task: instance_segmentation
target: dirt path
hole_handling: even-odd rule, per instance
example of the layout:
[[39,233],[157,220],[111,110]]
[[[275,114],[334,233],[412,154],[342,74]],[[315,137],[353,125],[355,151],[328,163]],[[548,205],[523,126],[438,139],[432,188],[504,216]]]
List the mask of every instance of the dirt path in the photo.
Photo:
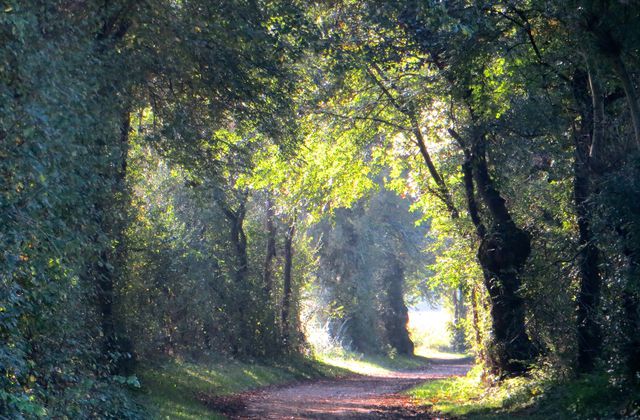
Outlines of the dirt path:
[[465,374],[471,366],[469,360],[453,360],[431,359],[431,364],[422,369],[407,371],[395,371],[381,376],[366,376],[356,375],[349,377],[314,381],[264,389],[234,397],[234,401],[229,401],[236,412],[228,417],[232,419],[392,419],[415,418],[433,418],[426,409],[414,406],[408,397],[401,392],[430,379],[436,379]]

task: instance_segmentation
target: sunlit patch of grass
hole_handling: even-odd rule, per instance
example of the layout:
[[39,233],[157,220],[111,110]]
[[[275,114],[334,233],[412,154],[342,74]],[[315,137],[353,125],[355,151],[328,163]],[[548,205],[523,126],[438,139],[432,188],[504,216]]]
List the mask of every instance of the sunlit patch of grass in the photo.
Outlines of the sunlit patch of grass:
[[409,311],[409,330],[411,338],[415,346],[415,354],[426,358],[451,360],[471,357],[473,355],[453,352],[451,342],[451,333],[449,326],[452,320],[452,315],[446,310],[441,308],[439,309],[429,309],[413,310]]
[[454,377],[446,379],[429,381],[408,391],[408,392],[418,403],[431,406],[436,411],[449,416],[463,416],[472,413],[478,413],[491,411],[500,407],[500,401],[494,398],[489,398],[481,381],[479,373],[479,368],[475,367],[466,377]]
[[640,392],[614,386],[606,375],[591,375],[577,380],[563,381],[542,370],[533,371],[530,376],[508,379],[495,386],[488,387],[480,378],[481,368],[476,366],[466,377],[455,377],[427,382],[408,391],[417,403],[429,406],[435,411],[447,416],[469,419],[509,419],[513,418],[544,419],[629,418],[635,418],[640,412]]
[[349,373],[338,368],[300,357],[293,357],[285,362],[251,363],[229,360],[193,363],[176,360],[170,361],[160,366],[148,366],[141,368],[138,374],[141,380],[142,388],[138,396],[140,401],[152,414],[155,418],[192,420],[199,419],[225,419],[206,405],[207,397],[228,395],[263,386],[310,378],[343,375]]
[[466,359],[472,357],[472,354],[459,353],[455,352],[444,351],[442,350],[424,347],[417,349],[415,353],[419,356],[430,359],[451,360]]
[[531,376],[506,379],[497,385],[489,386],[481,380],[482,366],[475,366],[466,377],[457,377],[427,382],[407,392],[419,403],[430,406],[433,410],[448,416],[459,417],[469,419],[508,419],[516,417],[525,417],[535,419],[562,418],[573,418],[564,416],[558,407],[551,408],[551,412],[542,413],[537,410],[536,406],[542,396],[549,390],[552,379],[547,373],[540,370],[532,372]]
[[451,345],[451,335],[448,326],[452,319],[451,314],[443,309],[430,309],[426,310],[413,310],[409,312],[409,329],[412,340],[416,347],[416,353],[420,353],[425,349],[431,349],[445,351],[449,349]]
[[336,366],[347,370],[353,373],[368,375],[385,375],[394,370],[403,370],[420,368],[428,364],[428,359],[447,359],[452,360],[465,358],[470,356],[447,351],[450,347],[450,334],[446,325],[450,322],[451,315],[444,309],[409,310],[409,326],[411,338],[416,346],[415,357],[396,356],[381,356],[364,355],[344,349],[339,339],[332,338],[325,326],[314,323],[307,324],[305,329],[309,341],[319,360],[327,364]]
[[428,360],[420,356],[408,356],[364,355],[359,353],[342,350],[316,356],[318,360],[325,364],[333,366],[357,374],[374,376],[379,375],[386,375],[393,371],[415,369],[427,366]]

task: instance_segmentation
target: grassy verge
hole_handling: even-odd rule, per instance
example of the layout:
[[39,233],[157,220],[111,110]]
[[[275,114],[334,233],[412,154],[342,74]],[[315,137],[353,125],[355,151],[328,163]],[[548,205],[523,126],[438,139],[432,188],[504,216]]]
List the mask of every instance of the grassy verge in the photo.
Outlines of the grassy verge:
[[142,387],[138,394],[138,399],[155,419],[223,419],[222,415],[217,415],[207,404],[207,399],[214,396],[223,396],[268,385],[284,383],[304,379],[343,375],[349,372],[336,367],[299,357],[290,359],[285,362],[250,363],[233,360],[213,360],[206,363],[193,363],[182,361],[171,361],[159,366],[142,367],[138,373]]
[[474,357],[472,353],[459,353],[449,349],[435,348],[421,347],[416,349],[416,355],[429,359],[452,360],[468,359],[472,359]]
[[190,420],[201,419],[223,419],[222,415],[216,413],[207,403],[213,397],[221,397],[268,385],[279,384],[305,379],[342,376],[350,374],[382,375],[393,370],[402,370],[419,368],[428,364],[428,360],[422,356],[408,357],[366,356],[355,353],[341,351],[323,355],[318,355],[316,360],[294,357],[281,362],[244,362],[236,360],[222,359],[196,363],[176,360],[167,362],[161,365],[142,367],[138,373],[142,387],[138,393],[138,400],[154,418]]
[[469,419],[508,419],[521,417],[531,419],[635,418],[640,415],[639,403],[640,395],[612,383],[605,375],[594,375],[571,381],[560,381],[541,371],[535,372],[528,378],[515,378],[504,381],[499,386],[487,387],[480,379],[480,368],[476,367],[465,377],[431,381],[408,391],[419,403],[431,406],[433,410],[447,416]]
[[420,356],[403,356],[365,355],[343,351],[336,352],[317,356],[319,362],[353,373],[364,375],[383,375],[392,371],[414,369],[423,367],[429,363],[427,358]]

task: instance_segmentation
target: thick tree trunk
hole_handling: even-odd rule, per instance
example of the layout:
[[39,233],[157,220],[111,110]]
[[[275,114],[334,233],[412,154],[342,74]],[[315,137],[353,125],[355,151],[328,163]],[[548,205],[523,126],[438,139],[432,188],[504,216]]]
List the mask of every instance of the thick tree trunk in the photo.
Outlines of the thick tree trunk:
[[290,344],[290,337],[291,329],[290,320],[293,290],[292,285],[293,251],[293,239],[295,232],[295,223],[292,221],[285,235],[284,252],[284,272],[283,293],[283,297],[281,314],[282,336],[283,345],[287,348]]
[[266,201],[266,215],[265,226],[267,239],[263,269],[263,282],[262,286],[263,296],[262,311],[261,315],[262,319],[259,326],[259,332],[266,354],[275,355],[280,349],[281,336],[278,326],[278,307],[275,303],[273,294],[274,290],[274,265],[276,257],[276,230],[274,210],[273,204],[269,196]]
[[409,320],[407,308],[404,301],[404,272],[400,263],[393,255],[393,260],[389,262],[385,277],[386,283],[386,293],[387,307],[384,314],[384,322],[388,340],[390,345],[400,354],[405,355],[413,355],[414,351],[414,344],[411,340],[407,329]]
[[524,300],[518,295],[521,284],[521,272],[531,252],[530,237],[525,231],[516,226],[507,208],[488,171],[484,148],[485,140],[483,135],[479,135],[474,140],[471,153],[472,161],[473,178],[478,187],[478,191],[487,211],[489,222],[486,232],[481,238],[477,256],[483,271],[485,286],[488,291],[491,303],[491,314],[493,334],[492,348],[488,352],[493,372],[501,376],[509,376],[521,374],[527,371],[537,352],[526,333]]
[[[601,154],[599,150],[603,142],[603,124],[604,112],[601,94],[595,75],[590,72],[589,74],[577,73],[574,77],[574,96],[579,107],[581,116],[581,124],[574,134],[574,206],[576,213],[578,229],[578,244],[580,251],[578,255],[579,281],[579,290],[576,299],[576,320],[578,348],[577,355],[577,371],[583,373],[588,373],[594,369],[596,360],[600,353],[601,336],[597,314],[600,297],[601,279],[599,267],[600,251],[595,244],[591,228],[591,215],[587,205],[592,192],[595,163]],[[587,84],[591,92],[590,99],[587,90]]]
[[[495,187],[488,171],[485,154],[484,136],[477,136],[470,147],[453,129],[449,133],[457,140],[464,152],[465,160],[462,167],[468,211],[480,241],[477,254],[483,273],[484,283],[489,295],[492,332],[492,342],[486,353],[486,358],[491,370],[499,376],[510,376],[524,373],[535,356],[536,352],[526,333],[524,300],[517,294],[521,284],[520,273],[531,251],[529,235],[515,225],[503,199]],[[475,191],[475,184],[478,184],[479,195],[485,205],[489,226],[485,225],[481,217]]]
[[235,252],[234,271],[234,277],[237,284],[240,285],[245,283],[248,267],[247,245],[247,241],[243,225],[246,212],[245,203],[243,200],[239,206],[237,211],[232,215],[227,217],[231,223],[230,236],[231,242]]
[[244,221],[246,213],[246,206],[247,194],[241,194],[237,210],[233,210],[223,201],[218,202],[225,215],[230,225],[229,238],[234,254],[233,269],[232,276],[235,284],[234,289],[235,301],[233,306],[236,310],[234,315],[236,327],[238,332],[232,339],[231,349],[234,354],[244,353],[249,348],[253,337],[252,328],[247,314],[251,311],[250,304],[250,297],[248,293],[247,277],[248,271],[247,239],[244,230]]
[[112,371],[120,373],[132,370],[131,345],[117,330],[117,324],[114,314],[115,284],[118,277],[126,263],[126,240],[125,236],[126,222],[126,211],[129,201],[129,196],[126,185],[127,158],[129,146],[130,117],[129,112],[125,112],[122,118],[117,149],[117,155],[113,166],[114,170],[109,175],[112,186],[111,192],[96,209],[99,215],[99,224],[103,233],[109,238],[109,242],[104,244],[97,263],[90,271],[91,275],[96,277],[97,285],[97,298],[101,319],[101,328],[103,336],[103,353],[113,361]]
[[[600,352],[600,331],[597,319],[597,313],[600,297],[601,282],[598,264],[600,257],[599,250],[593,241],[587,207],[587,200],[589,196],[589,177],[584,168],[576,168],[574,179],[574,200],[578,222],[580,252],[578,258],[580,286],[576,302],[578,349],[578,371],[583,372],[590,372],[595,366],[595,361]],[[582,163],[576,162],[575,166],[582,166]]]
[[[463,174],[468,210],[480,241],[477,254],[483,273],[484,283],[489,295],[491,306],[490,311],[493,334],[493,340],[486,354],[491,370],[499,376],[511,376],[525,373],[537,353],[526,333],[524,300],[517,294],[521,285],[520,274],[531,251],[530,239],[527,233],[516,226],[488,171],[485,153],[485,137],[477,134],[470,145],[463,141],[457,132],[450,130],[450,134],[457,140],[464,152]],[[488,227],[482,220],[476,199],[475,188],[476,183],[488,218]]]
[[[492,360],[494,372],[503,375],[511,375],[523,373],[534,358],[536,352],[526,333],[524,300],[518,295],[521,280],[520,274],[531,252],[531,248],[529,235],[514,223],[505,205],[488,172],[484,149],[485,137],[476,133],[469,143],[463,141],[452,129],[451,134],[460,144],[467,158],[467,168],[463,168],[467,198],[468,209],[480,240],[480,244],[477,256],[484,273],[484,281],[490,297],[493,334],[493,345],[488,354]],[[449,83],[454,93],[462,103],[467,105],[472,121],[474,117],[468,89],[460,90],[459,85],[452,76],[445,73],[445,65],[438,53],[432,49],[424,25],[416,19],[411,9],[401,12],[400,20],[427,54]],[[486,211],[486,222],[482,222],[473,191],[474,181],[478,188],[479,195]]]

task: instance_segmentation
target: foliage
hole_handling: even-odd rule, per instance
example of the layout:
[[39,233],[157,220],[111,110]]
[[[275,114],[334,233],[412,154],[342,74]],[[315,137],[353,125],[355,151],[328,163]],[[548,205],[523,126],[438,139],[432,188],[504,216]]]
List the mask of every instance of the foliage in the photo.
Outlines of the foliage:
[[343,369],[299,357],[295,357],[282,361],[273,361],[269,363],[243,362],[235,360],[214,360],[194,362],[175,361],[160,365],[146,366],[141,369],[142,387],[136,398],[157,418],[193,419],[223,417],[222,413],[216,414],[215,408],[206,405],[217,397],[249,390],[254,388],[306,379],[328,377],[343,375],[348,372]]
[[[141,315],[152,331],[159,319],[154,312],[127,313],[123,297],[153,298],[139,282],[128,282],[132,273],[140,274],[139,264],[155,265],[157,281],[164,267],[159,258],[174,257],[177,248],[152,247],[145,251],[158,253],[148,260],[132,258],[135,246],[147,246],[189,229],[174,224],[180,219],[170,212],[160,196],[147,197],[149,213],[139,221],[164,232],[127,227],[136,212],[131,211],[128,188],[138,189],[145,175],[139,172],[126,184],[123,179],[137,167],[128,163],[131,115],[141,114],[137,126],[164,152],[188,146],[203,119],[215,131],[232,115],[272,133],[285,133],[271,116],[275,108],[284,119],[289,101],[280,95],[291,81],[285,60],[294,49],[297,37],[287,26],[296,16],[295,4],[260,4],[260,8],[232,1],[216,6],[199,3],[152,2],[152,7],[139,8],[134,1],[108,2],[48,2],[4,2],[0,14],[2,80],[0,90],[3,101],[0,136],[1,211],[0,244],[2,248],[0,295],[0,386],[0,413],[15,418],[38,416],[61,417],[133,417],[137,414],[114,373],[130,355],[129,332],[122,321],[129,315]],[[198,252],[181,243],[192,263]],[[210,49],[212,42],[219,43],[221,34],[228,35],[219,48]],[[127,244],[127,232],[141,235]],[[179,267],[180,259],[171,262],[170,270]],[[145,339],[135,342],[138,350],[145,345]],[[209,108],[202,114],[204,101]]]
[[409,339],[407,329],[407,310],[402,297],[419,294],[425,274],[424,261],[428,256],[423,253],[425,229],[414,226],[415,217],[409,213],[408,205],[392,192],[383,189],[355,204],[353,208],[336,210],[334,217],[325,221],[312,231],[319,244],[319,259],[316,295],[311,297],[318,300],[316,312],[311,314],[316,317],[315,322],[329,326],[329,334],[348,348],[364,353],[381,353],[391,349],[401,354],[413,354],[413,345]]
[[432,381],[408,391],[419,403],[432,406],[434,410],[446,415],[472,419],[525,417],[534,419],[557,418],[567,419],[580,418],[599,418],[632,417],[636,415],[638,408],[638,394],[618,387],[610,382],[603,373],[586,376],[582,379],[566,381],[547,370],[534,371],[530,378],[520,378],[510,379],[498,385],[487,387],[481,380],[480,369],[476,368],[465,377],[454,378]]
[[105,91],[119,92],[123,87],[115,72],[114,79],[106,76],[122,63],[120,57],[107,52],[100,53],[94,37],[99,22],[104,16],[92,7],[87,8],[88,19],[79,11],[64,10],[62,2],[51,2],[37,7],[33,2],[12,2],[3,7],[0,18],[3,43],[1,92],[5,106],[1,112],[1,211],[0,246],[3,250],[0,262],[0,367],[0,412],[14,418],[37,416],[90,416],[94,413],[123,418],[135,416],[135,411],[115,382],[107,376],[109,361],[102,358],[94,297],[95,285],[84,277],[85,270],[108,241],[98,220],[101,209],[94,206],[113,185],[111,179],[101,176],[116,158],[117,150],[106,146],[107,139],[118,137],[120,108]]
[[[608,395],[625,388],[633,395],[640,381],[640,210],[634,197],[639,194],[640,98],[637,92],[640,9],[630,2],[525,0],[510,2],[384,0],[313,2],[268,0],[30,1],[6,0],[0,8],[0,374],[0,415],[12,418],[137,418],[141,414],[126,392],[136,384],[136,362],[217,354],[240,357],[276,358],[306,352],[301,316],[303,296],[320,322],[361,351],[410,354],[413,349],[406,332],[407,304],[419,296],[445,296],[454,316],[456,343],[467,340],[485,367],[505,383],[480,400],[494,408],[526,405],[542,391],[550,410],[563,403],[562,413],[590,416],[636,415],[635,402],[612,398],[610,404],[632,404],[616,411],[592,393],[599,383]],[[480,391],[477,386],[460,379],[443,393]],[[509,400],[507,387],[520,390]]]

